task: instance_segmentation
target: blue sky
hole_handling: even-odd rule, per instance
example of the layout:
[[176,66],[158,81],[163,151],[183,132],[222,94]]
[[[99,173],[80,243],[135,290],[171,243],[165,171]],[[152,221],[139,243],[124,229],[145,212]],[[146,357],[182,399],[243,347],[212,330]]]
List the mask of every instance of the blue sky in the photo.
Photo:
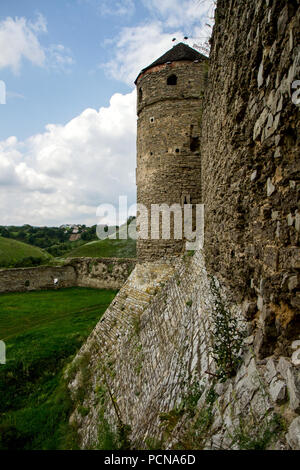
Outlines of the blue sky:
[[96,209],[99,204],[106,203],[116,204],[119,195],[127,195],[129,204],[135,203],[135,150],[136,128],[134,80],[141,69],[173,46],[172,38],[176,37],[178,42],[187,34],[189,45],[201,45],[211,32],[206,23],[212,24],[213,0],[0,0],[0,78],[6,85],[6,104],[0,104],[0,224],[14,224],[55,225],[78,222],[90,224],[97,223]]

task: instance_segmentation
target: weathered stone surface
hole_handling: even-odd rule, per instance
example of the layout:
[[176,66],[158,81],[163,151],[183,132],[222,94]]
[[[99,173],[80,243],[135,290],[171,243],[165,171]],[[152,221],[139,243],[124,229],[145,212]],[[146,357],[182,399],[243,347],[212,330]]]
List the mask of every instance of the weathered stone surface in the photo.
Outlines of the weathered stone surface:
[[275,187],[272,182],[271,178],[268,178],[267,183],[267,195],[268,197],[272,195],[275,190]]
[[286,385],[284,381],[275,378],[271,381],[269,389],[271,397],[273,401],[274,402],[278,404],[283,402],[285,401],[286,393]]
[[[201,65],[193,70],[183,64],[167,64],[141,77],[142,93],[138,106],[138,200],[147,204],[160,203],[165,191],[167,204],[184,195],[195,194],[195,202],[205,202],[205,264],[201,253],[196,253],[187,265],[186,260],[178,259],[173,267],[157,263],[139,264],[123,287],[79,354],[88,354],[92,380],[86,384],[86,405],[94,404],[96,397],[95,384],[103,382],[103,366],[110,367],[109,383],[124,422],[131,426],[133,445],[140,448],[147,447],[145,436],[160,439],[162,435],[161,413],[169,413],[189,395],[193,376],[204,389],[196,407],[197,416],[212,416],[213,421],[202,441],[195,444],[205,448],[239,448],[228,436],[239,430],[239,423],[244,421],[248,434],[258,437],[270,422],[264,421],[267,413],[271,421],[275,409],[279,413],[284,387],[288,387],[290,412],[299,412],[298,373],[289,360],[278,356],[291,353],[289,346],[298,334],[296,316],[299,299],[293,279],[300,267],[298,242],[300,219],[296,210],[299,167],[299,112],[291,98],[291,81],[295,75],[297,51],[299,40],[299,9],[295,2],[289,2],[287,9],[285,0],[231,2],[219,0],[211,45],[210,74],[207,84],[196,78]],[[276,354],[276,362],[258,361],[248,349],[238,373],[214,402],[208,403],[216,371],[211,355],[213,341],[211,337],[214,306],[205,266],[220,279],[226,297],[239,306],[246,301],[255,305],[250,315],[254,334],[254,351],[261,359]],[[162,244],[160,240],[149,240],[140,246],[140,262],[146,257],[167,257],[182,250],[182,241]],[[97,442],[97,413],[100,406],[96,404],[88,421],[78,420],[81,447],[87,448]],[[178,88],[170,91],[164,86],[169,69],[178,72],[178,78],[191,78],[191,91],[198,89],[194,99],[189,93],[186,100],[177,96]],[[170,438],[162,444],[169,449],[184,439],[186,430],[194,429],[195,421],[186,413],[181,417]],[[191,152],[189,134],[191,124],[200,142],[199,152]],[[112,426],[117,423],[114,408],[108,398],[105,415]],[[269,443],[269,448],[287,448],[286,440]],[[295,423],[287,439],[298,445]],[[183,95],[186,90],[186,82],[179,80]],[[207,88],[203,102],[198,92]]]
[[[60,266],[56,267],[48,266],[38,266],[40,267],[28,268],[0,269],[0,293],[11,292],[22,292],[46,289],[54,289],[58,287],[71,287],[77,285],[77,278],[75,269],[71,266]],[[57,284],[53,283],[55,279],[59,280]]]
[[274,360],[272,359],[274,358],[270,358],[267,362],[264,376],[267,382],[267,383],[271,383],[271,381],[275,378],[277,373]]
[[284,379],[287,380],[287,375],[288,371],[292,366],[290,362],[284,357],[280,357],[277,367],[278,372],[279,372]]
[[[124,283],[133,269],[136,263],[136,259],[100,258],[80,258],[75,258],[66,260],[66,265],[56,267],[48,266],[41,266],[32,268],[0,269],[0,293],[9,292],[18,292],[79,286],[84,287],[92,287],[102,289],[119,289]],[[57,279],[58,283],[54,284],[54,279]]]
[[[162,238],[161,227],[156,235],[158,239],[150,238],[151,214],[151,204],[177,204],[183,208],[184,204],[201,204],[201,186],[200,127],[201,121],[200,116],[208,69],[208,60],[200,54],[198,62],[192,61],[180,60],[150,68],[141,74],[136,83],[138,93],[137,110],[138,115],[137,130],[137,170],[136,174],[137,190],[137,202],[144,205],[148,209],[149,239],[143,239],[140,232],[137,242],[137,252],[139,260],[153,260],[168,256],[178,255],[185,251],[185,245],[186,239],[175,239],[173,226],[170,235],[167,240]],[[177,85],[168,85],[168,78],[172,75],[177,77]],[[140,222],[145,219],[140,216]]]
[[[300,9],[296,3],[276,0],[268,7],[267,2],[247,0],[230,5],[223,0],[219,0],[211,50],[209,75],[202,121],[201,155],[202,163],[202,193],[205,206],[205,250],[208,269],[223,279],[232,290],[236,299],[252,301],[258,298],[258,310],[272,302],[280,308],[281,301],[295,313],[290,318],[290,327],[276,322],[276,315],[269,319],[269,331],[273,322],[272,336],[257,320],[256,326],[262,330],[256,335],[255,348],[261,356],[270,355],[276,350],[280,352],[284,342],[276,340],[281,335],[289,340],[300,332],[294,327],[299,301],[297,293],[299,287],[296,278],[299,267],[299,235],[300,219],[297,205],[298,177],[300,169],[299,109],[291,99],[291,85],[299,66],[298,54]],[[242,112],[236,114],[234,102],[243,102]],[[258,292],[261,277],[266,281],[264,292]],[[285,275],[290,278],[289,287],[282,282]]]
[[288,287],[289,291],[292,291],[297,288],[298,284],[298,278],[295,274],[294,276],[291,276],[288,280]]
[[75,258],[67,260],[66,261],[75,268],[77,277],[77,285],[83,287],[90,287],[102,289],[118,289],[122,287],[135,266],[137,260],[129,258]]
[[300,369],[293,368],[289,368],[287,371],[287,384],[289,395],[290,402],[289,403],[290,408],[294,411],[299,412],[300,412]]
[[300,450],[300,417],[296,417],[292,422],[289,427],[288,432],[286,436],[287,441],[292,450]]
[[[73,418],[79,427],[81,447],[88,448],[97,441],[97,425],[99,405],[95,385],[103,382],[102,366],[110,370],[109,381],[112,392],[116,398],[123,421],[131,426],[132,432],[130,437],[134,447],[146,448],[146,436],[159,440],[162,431],[160,417],[161,413],[167,413],[180,406],[191,391],[191,381],[194,380],[204,389],[195,409],[195,419],[203,412],[205,417],[209,406],[207,401],[215,375],[215,365],[211,357],[211,347],[214,304],[202,254],[197,252],[189,261],[177,260],[175,264],[153,263],[138,264],[96,327],[75,361],[83,355],[89,356],[90,381],[84,384],[86,391],[85,405],[93,410],[93,415],[89,415],[89,420],[73,414]],[[269,399],[266,393],[268,383],[263,374],[269,369],[268,381],[274,372],[274,358],[257,362],[252,351],[248,349],[236,376],[223,383],[217,381],[213,388],[218,397],[211,406],[212,422],[204,443],[201,439],[201,448],[237,448],[237,444],[227,438],[239,427],[240,418],[246,422],[253,417],[260,423],[268,413],[273,413],[276,405],[281,403],[285,380],[274,378],[273,389]],[[191,415],[184,415],[169,440],[164,441],[164,448],[169,448],[185,438],[185,432],[193,426]],[[114,408],[108,397],[106,404],[106,417],[113,427],[117,423]],[[80,386],[80,372],[69,384],[73,395]],[[255,433],[257,425],[249,423],[251,432]],[[186,305],[191,298],[192,304]]]
[[215,434],[212,439],[211,449],[213,450],[217,450],[222,449],[222,446],[223,434]]
[[250,405],[248,409],[251,409],[251,411],[259,420],[263,418],[266,414],[267,413],[271,411],[274,407],[273,403],[269,400],[268,396],[265,393],[263,389],[262,384],[259,385],[261,385],[259,389],[255,394],[250,403]]
[[291,359],[292,364],[295,366],[300,366],[300,348],[298,349],[297,350],[293,352]]
[[300,340],[297,340],[293,341],[291,345],[291,349],[296,350],[299,348],[300,348]]

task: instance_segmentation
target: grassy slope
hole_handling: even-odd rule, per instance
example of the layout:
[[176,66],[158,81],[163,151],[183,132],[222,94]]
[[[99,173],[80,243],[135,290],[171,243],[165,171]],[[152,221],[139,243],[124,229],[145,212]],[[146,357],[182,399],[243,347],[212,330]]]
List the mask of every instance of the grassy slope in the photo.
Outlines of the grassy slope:
[[[102,240],[93,241],[79,247],[64,255],[64,257],[97,257],[136,258],[136,241],[129,237],[126,239],[118,239],[111,238],[116,235],[116,233],[113,227],[109,227],[108,233],[110,238]],[[123,224],[117,231],[117,236],[122,236],[127,235],[127,224]],[[134,228],[135,226],[135,221],[133,221],[131,226]]]
[[12,265],[20,261],[25,258],[30,257],[47,259],[51,256],[43,250],[39,248],[8,238],[0,237],[0,266],[7,266]]
[[100,290],[84,288],[61,289],[61,290],[0,295],[0,339],[5,341],[7,349],[7,365],[0,365],[0,449],[48,449],[71,448],[75,445],[70,440],[72,433],[68,421],[71,410],[71,404],[63,377],[63,369],[71,360],[76,352],[85,340],[116,294],[116,291]]
[[98,257],[135,258],[136,256],[136,245],[135,241],[131,239],[123,240],[116,240],[106,239],[88,243],[64,255],[66,257]]

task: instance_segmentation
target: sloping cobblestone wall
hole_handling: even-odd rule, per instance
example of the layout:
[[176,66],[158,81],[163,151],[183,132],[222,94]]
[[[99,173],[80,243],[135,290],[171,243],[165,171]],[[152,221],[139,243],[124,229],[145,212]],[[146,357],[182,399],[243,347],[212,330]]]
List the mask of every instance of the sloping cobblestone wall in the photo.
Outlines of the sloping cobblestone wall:
[[[299,344],[292,344],[290,357],[270,357],[264,361],[257,361],[252,349],[253,335],[248,336],[240,353],[242,362],[236,376],[223,383],[216,377],[216,366],[213,356],[215,300],[211,291],[202,253],[198,252],[192,257],[186,256],[174,265],[161,262],[138,264],[133,272],[110,306],[81,350],[68,372],[70,387],[75,406],[71,421],[78,429],[82,448],[97,447],[99,439],[99,425],[105,416],[113,430],[121,422],[131,427],[130,441],[133,448],[214,448],[243,448],[244,439],[253,446],[256,441],[269,448],[287,448],[300,446],[297,436],[300,406],[299,372]],[[239,320],[241,330],[250,326],[243,321],[240,309],[231,304],[231,314]],[[287,441],[286,434],[292,422],[296,431],[291,430]],[[87,410],[83,417],[81,409]],[[226,295],[226,291],[221,289],[222,295]]]

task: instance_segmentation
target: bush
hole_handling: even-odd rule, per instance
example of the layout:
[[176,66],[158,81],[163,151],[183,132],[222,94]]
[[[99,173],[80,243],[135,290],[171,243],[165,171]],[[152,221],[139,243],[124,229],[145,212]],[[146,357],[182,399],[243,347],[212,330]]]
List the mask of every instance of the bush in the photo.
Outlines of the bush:
[[231,313],[228,307],[222,299],[219,289],[216,284],[215,279],[211,275],[211,289],[215,302],[215,309],[213,313],[213,320],[214,324],[213,329],[213,356],[217,366],[217,371],[216,373],[219,379],[224,382],[230,377],[234,376],[241,362],[240,352],[243,341],[245,337],[245,331],[241,329],[237,319]]

